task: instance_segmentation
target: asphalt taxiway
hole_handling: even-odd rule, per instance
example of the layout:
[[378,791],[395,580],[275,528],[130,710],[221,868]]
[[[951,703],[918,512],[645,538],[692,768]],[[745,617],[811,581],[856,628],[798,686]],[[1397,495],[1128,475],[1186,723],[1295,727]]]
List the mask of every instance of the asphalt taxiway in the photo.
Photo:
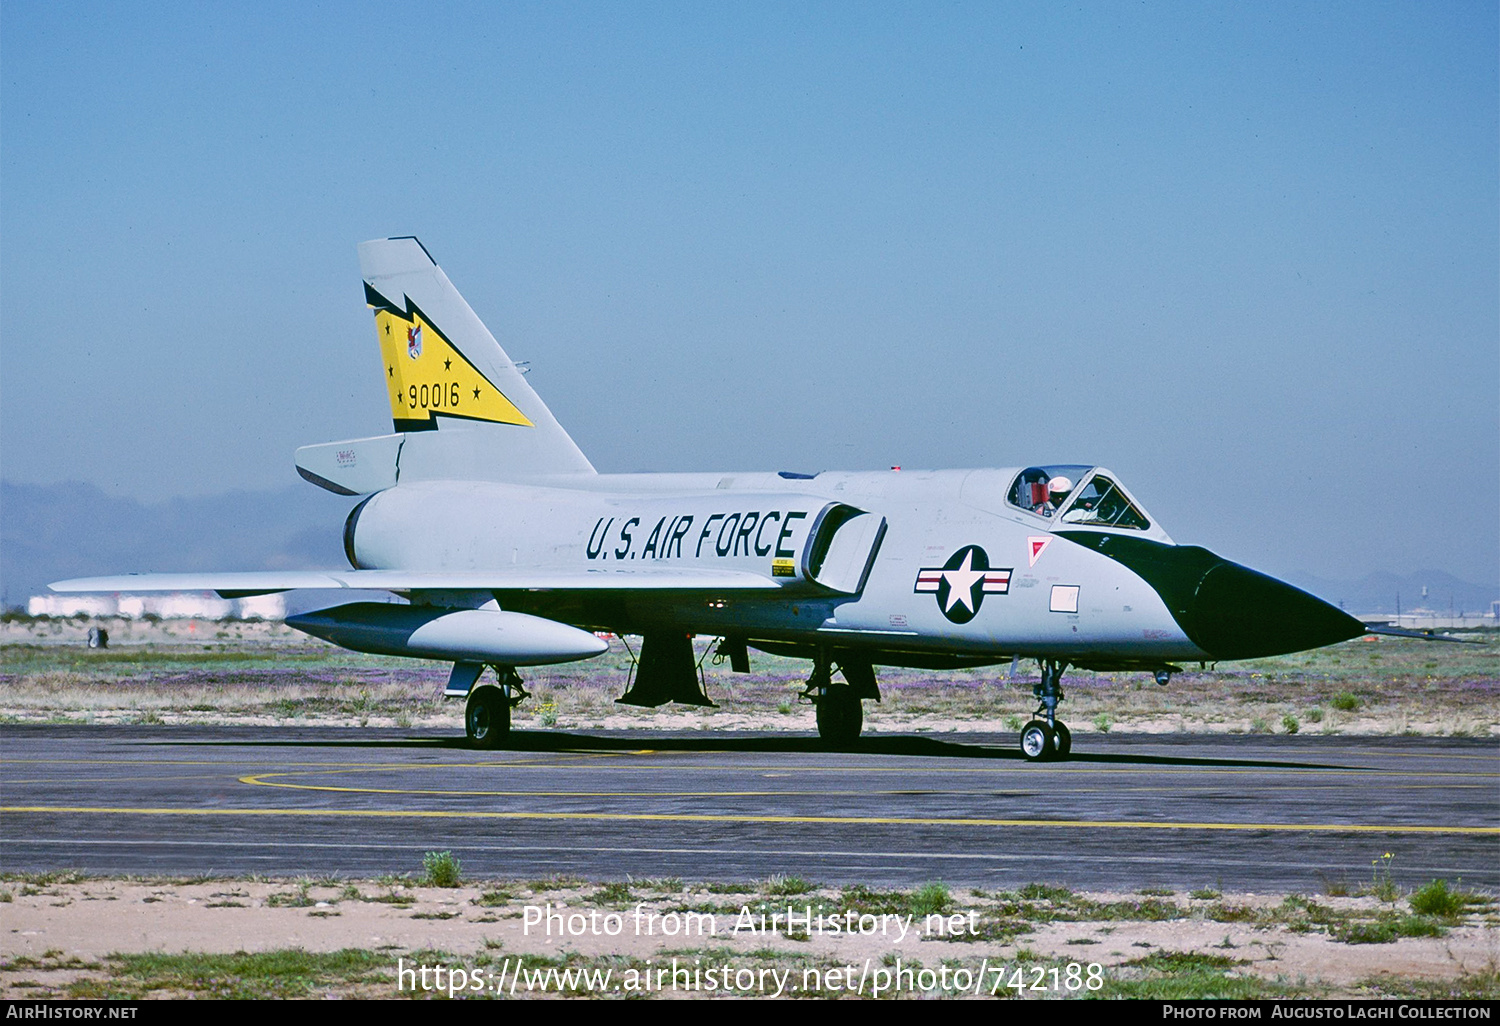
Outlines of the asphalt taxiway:
[[1500,743],[1493,739],[1317,736],[1093,735],[1077,738],[1074,758],[1060,763],[1025,763],[1011,734],[868,736],[852,751],[830,752],[814,738],[781,734],[625,732],[516,732],[504,751],[473,752],[455,735],[397,729],[0,726],[0,869],[13,872],[69,868],[107,874],[230,874],[371,876],[418,871],[424,851],[451,850],[468,876],[678,877],[694,880],[744,880],[784,874],[834,883],[909,885],[937,879],[961,886],[1006,887],[1043,880],[1096,890],[1155,886],[1285,890],[1367,884],[1378,861],[1404,886],[1442,877],[1473,887],[1500,888]]

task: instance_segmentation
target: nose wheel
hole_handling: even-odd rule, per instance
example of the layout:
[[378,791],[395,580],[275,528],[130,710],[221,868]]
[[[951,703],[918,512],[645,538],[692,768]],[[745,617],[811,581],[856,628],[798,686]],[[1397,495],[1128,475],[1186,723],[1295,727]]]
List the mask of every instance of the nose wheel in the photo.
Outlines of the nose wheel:
[[1032,720],[1023,728],[1020,738],[1020,746],[1025,757],[1030,761],[1041,761],[1047,759],[1053,750],[1053,736],[1046,723],[1038,720]]
[[1043,661],[1041,681],[1033,687],[1034,695],[1040,701],[1034,719],[1026,724],[1020,735],[1020,748],[1027,761],[1041,761],[1066,758],[1071,752],[1071,734],[1066,725],[1056,718],[1056,707],[1063,697],[1060,681],[1066,664],[1058,661]]
[[1032,720],[1023,728],[1020,738],[1020,746],[1024,755],[1028,761],[1041,761],[1066,758],[1071,750],[1071,732],[1060,720],[1051,725],[1041,720]]
[[1060,721],[1056,721],[1054,735],[1054,748],[1058,758],[1066,758],[1071,752],[1071,734],[1068,728]]

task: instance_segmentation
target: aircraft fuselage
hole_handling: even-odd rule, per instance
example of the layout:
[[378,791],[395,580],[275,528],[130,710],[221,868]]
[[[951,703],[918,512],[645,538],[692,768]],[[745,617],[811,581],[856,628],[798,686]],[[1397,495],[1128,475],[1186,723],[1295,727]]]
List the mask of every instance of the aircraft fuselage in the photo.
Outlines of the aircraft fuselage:
[[[357,568],[436,572],[526,566],[571,570],[675,567],[746,571],[770,576],[782,586],[771,593],[591,593],[566,589],[429,594],[417,600],[451,606],[487,603],[596,629],[635,634],[667,629],[778,644],[801,653],[821,647],[861,653],[886,665],[964,665],[1024,657],[1057,658],[1079,666],[1156,667],[1175,660],[1204,661],[1227,657],[1193,640],[1155,584],[1107,552],[1115,531],[1073,527],[1007,505],[1004,496],[1020,469],[821,474],[806,476],[760,473],[571,476],[520,483],[425,481],[399,485],[374,496],[353,514],[345,542]],[[841,509],[879,520],[832,574],[815,560],[859,520],[828,525]],[[1168,556],[1175,547],[1164,533],[1155,529],[1130,535]],[[1070,538],[1093,534],[1091,546]]]

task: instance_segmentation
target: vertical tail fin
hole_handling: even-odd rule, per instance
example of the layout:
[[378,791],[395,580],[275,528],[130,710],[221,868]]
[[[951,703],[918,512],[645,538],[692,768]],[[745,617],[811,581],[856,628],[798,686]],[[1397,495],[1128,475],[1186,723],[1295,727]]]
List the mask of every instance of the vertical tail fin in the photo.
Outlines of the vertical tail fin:
[[418,240],[407,237],[369,241],[358,246],[366,300],[374,310],[384,373],[396,431],[405,435],[399,458],[401,479],[465,478],[495,480],[534,474],[592,473],[594,469]]

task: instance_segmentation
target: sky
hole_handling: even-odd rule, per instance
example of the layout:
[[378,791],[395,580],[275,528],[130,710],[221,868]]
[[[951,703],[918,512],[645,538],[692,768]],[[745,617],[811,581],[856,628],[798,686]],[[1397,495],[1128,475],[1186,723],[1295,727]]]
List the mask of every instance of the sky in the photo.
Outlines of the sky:
[[390,431],[371,316],[364,306],[354,245],[372,237],[418,235],[599,470],[864,469],[1090,463],[1110,466],[1170,534],[1267,572],[1341,578],[1436,569],[1479,583],[1500,582],[1500,32],[1494,3],[543,3],[6,3],[0,6],[0,474],[13,483],[81,481],[145,501],[288,485],[296,446]]

